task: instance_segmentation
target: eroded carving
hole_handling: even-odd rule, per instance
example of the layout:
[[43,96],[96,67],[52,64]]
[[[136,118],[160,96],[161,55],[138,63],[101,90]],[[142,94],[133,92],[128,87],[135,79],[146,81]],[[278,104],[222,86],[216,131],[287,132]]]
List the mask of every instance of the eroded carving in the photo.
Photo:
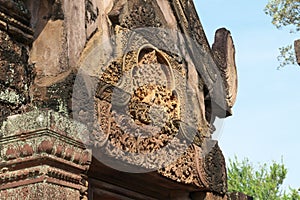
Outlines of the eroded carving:
[[116,1],[114,2],[114,6],[111,11],[108,15],[112,23],[116,25],[121,25],[122,27],[130,29],[144,27],[160,27],[168,23],[164,20],[163,14],[157,9],[159,8],[156,2],[157,1],[146,2],[142,0],[136,0],[130,1],[126,0],[128,1]]
[[237,94],[237,73],[235,59],[235,49],[231,35],[229,31],[223,28],[216,31],[214,45],[213,43],[212,49],[219,66],[224,83],[226,92],[226,97],[227,109],[228,115],[231,115],[231,109],[235,103]]
[[[126,54],[123,59],[114,62],[107,69],[119,69],[116,73],[108,73],[104,71],[101,81],[106,84],[100,85],[97,91],[98,102],[98,121],[104,133],[108,136],[104,138],[108,141],[108,154],[119,157],[121,160],[129,158],[115,155],[117,151],[124,151],[132,153],[140,153],[145,157],[147,153],[152,153],[166,146],[174,137],[179,132],[180,110],[179,97],[175,89],[175,79],[173,73],[173,69],[161,52],[147,46],[141,46],[140,50]],[[135,160],[125,162],[135,163],[147,168],[152,168],[146,163],[142,164],[143,160],[137,156]],[[176,145],[183,146],[178,139]],[[164,159],[157,157],[152,162],[158,159]],[[122,71],[124,73],[121,80]],[[108,88],[108,84],[113,85]],[[120,66],[117,68],[111,66]]]
[[[217,116],[224,117],[226,108],[221,103],[226,100],[221,90],[216,89],[223,80],[215,64],[211,66],[214,61],[201,28],[198,33],[193,32],[193,28],[184,24],[184,20],[180,25],[184,28],[183,32],[192,38],[186,40],[175,34],[158,29],[139,29],[139,23],[145,20],[152,23],[150,27],[156,26],[143,15],[139,18],[134,15],[130,15],[125,11],[135,5],[125,1],[115,3],[108,15],[112,23],[112,36],[110,44],[114,44],[112,51],[115,55],[101,62],[98,72],[91,74],[92,70],[88,69],[89,75],[93,77],[93,81],[97,81],[97,87],[95,92],[97,116],[92,137],[92,146],[101,149],[107,156],[125,163],[149,169],[154,167],[154,161],[166,159],[171,155],[178,153],[182,148],[186,148],[186,143],[193,142],[197,146],[204,149],[203,142],[210,139],[215,129],[212,124]],[[195,159],[198,149],[192,148],[184,156],[180,156],[177,164],[172,165],[161,174],[174,180],[188,180],[185,184],[192,184],[209,189],[211,180],[207,181],[204,177],[208,174],[204,171],[194,170],[197,165],[204,167]],[[197,16],[194,12],[188,13],[193,7],[190,2],[178,2],[172,5],[177,17],[182,15],[187,24],[190,19],[196,20]],[[172,154],[163,153],[158,157],[153,157],[153,163],[145,162],[146,154],[156,152],[167,146],[170,141],[174,141],[172,148],[165,149]],[[136,12],[143,12],[150,8],[149,15],[157,16],[161,14],[155,7],[155,3],[149,3],[145,9],[141,6]],[[141,154],[142,156],[127,157],[127,154]],[[87,119],[88,113],[83,110],[76,111],[85,115]],[[191,159],[190,165],[181,161]],[[198,54],[202,55],[197,62],[194,62]],[[201,42],[193,45],[193,39]],[[157,161],[163,166],[164,161]],[[218,104],[217,110],[212,107]],[[144,5],[139,1],[136,5]],[[91,37],[92,42],[98,40]],[[208,153],[210,149],[205,149],[204,151]],[[83,54],[82,61],[87,54]],[[162,23],[157,26],[163,27]],[[192,50],[192,55],[188,54]],[[200,22],[196,22],[201,26]],[[94,37],[98,37],[96,33]]]
[[[21,192],[14,195],[10,191],[16,191],[23,187],[33,188],[37,184],[44,183],[43,189],[50,189],[52,184],[62,188],[62,193],[57,194],[58,196],[79,198],[85,196],[87,192],[86,178],[83,174],[87,172],[91,161],[91,153],[81,142],[85,140],[79,136],[85,131],[85,135],[89,136],[85,127],[64,117],[59,114],[52,111],[33,111],[25,114],[17,115],[9,117],[7,121],[5,121],[0,130],[0,146],[1,144],[0,155],[1,158],[0,163],[0,193],[1,197],[10,198],[18,198],[23,195],[28,198],[39,193],[31,191],[27,194]],[[67,188],[72,189],[72,193],[66,193]],[[50,196],[45,196],[46,200]]]
[[[0,101],[1,115],[6,116],[27,111],[33,107],[48,109],[52,111],[33,111],[7,119],[0,130],[0,136],[3,179],[0,179],[0,193],[4,194],[1,188],[7,179],[20,183],[34,177],[45,177],[54,183],[58,181],[73,189],[75,199],[87,194],[85,176],[73,174],[86,172],[91,161],[91,154],[85,148],[92,148],[95,158],[97,155],[140,169],[157,170],[162,176],[179,183],[222,195],[226,192],[226,179],[225,162],[221,152],[217,145],[207,145],[215,129],[213,125],[215,118],[228,116],[235,100],[236,83],[233,42],[227,31],[216,35],[216,42],[211,51],[196,12],[192,0],[155,1],[133,0],[109,1],[87,0],[72,1],[58,0],[52,1],[44,0],[37,2],[27,0],[26,4],[33,15],[31,19],[22,2],[12,1],[11,13],[6,13],[0,5],[1,55],[1,65],[4,72],[10,76],[0,77]],[[58,165],[74,171],[67,173],[63,169],[36,167],[27,174],[19,174],[19,169],[14,168],[16,162],[20,167],[25,167],[31,160],[35,160],[35,166],[39,165],[39,157],[45,162],[54,162]],[[28,27],[30,22],[33,28],[35,41],[31,49],[30,60],[36,66],[29,68],[27,51],[28,47],[11,42],[10,36],[15,36],[18,42],[28,44],[32,39],[32,30]],[[86,66],[88,73],[74,87],[77,72],[81,70],[82,63]],[[88,127],[84,131],[66,119],[72,115]],[[13,56],[21,57],[22,63],[14,63]],[[34,68],[37,75],[32,88],[33,79],[31,75]],[[16,66],[20,76],[16,76],[12,66]],[[80,96],[71,96],[78,89]],[[64,118],[53,111],[64,113]],[[8,190],[9,195],[18,189]],[[26,66],[24,71],[18,64]],[[225,94],[221,89],[225,84]],[[171,163],[169,158],[176,158]],[[19,81],[9,81],[15,78]],[[25,93],[20,93],[25,88]],[[13,48],[7,48],[10,44]]]

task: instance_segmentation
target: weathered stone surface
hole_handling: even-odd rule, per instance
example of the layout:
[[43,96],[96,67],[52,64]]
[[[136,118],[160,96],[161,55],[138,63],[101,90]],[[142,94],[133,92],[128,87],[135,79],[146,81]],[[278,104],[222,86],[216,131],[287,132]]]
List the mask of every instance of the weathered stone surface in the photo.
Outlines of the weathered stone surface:
[[87,133],[85,134],[87,130],[85,126],[79,123],[68,118],[63,115],[52,110],[46,111],[48,110],[35,110],[17,115],[13,115],[8,118],[3,124],[0,129],[0,135],[3,137],[8,137],[21,135],[28,132],[28,133],[40,130],[47,129],[56,132],[61,133],[66,136],[71,138],[76,141],[81,142]]
[[295,51],[297,62],[300,66],[300,40],[295,40],[294,45]]
[[36,65],[38,76],[37,82],[42,81],[38,78],[49,77],[56,77],[60,74],[74,68],[86,42],[86,4],[87,4],[85,0],[74,1],[64,0],[60,0],[52,3],[49,1],[43,1],[36,4],[32,4],[32,1],[28,1],[29,7],[31,12],[34,13],[31,19],[32,26],[35,28],[35,36],[36,38],[33,44],[31,51],[30,61]]
[[86,21],[87,15],[86,10],[88,1],[84,0],[63,0],[64,13],[65,17],[64,23],[66,31],[67,49],[67,53],[66,57],[68,60],[70,68],[75,68],[79,57],[86,43]]
[[[63,20],[57,20],[55,21],[49,20],[38,37],[34,42],[31,50],[30,57],[30,62],[35,64],[36,74],[37,72],[37,77],[36,84],[43,85],[45,81],[40,80],[44,77],[53,76],[55,77],[67,71],[69,67],[67,58],[68,54],[67,49],[67,43],[65,40],[64,24]],[[54,82],[49,81],[48,85],[49,84]]]
[[213,43],[212,49],[221,72],[222,78],[224,79],[224,83],[226,92],[226,102],[228,116],[232,114],[231,109],[235,103],[237,95],[237,89],[238,85],[237,80],[237,72],[235,60],[235,49],[231,35],[229,31],[224,28],[223,28],[216,31],[214,45]]
[[55,199],[68,200],[72,199],[73,200],[77,199],[79,200],[80,198],[80,194],[78,190],[75,190],[70,188],[57,185],[49,183],[39,183],[35,184],[27,185],[21,187],[8,189],[6,190],[0,190],[0,200],[17,200],[22,199],[39,200],[43,199],[44,200],[51,200]]
[[[138,0],[63,0],[19,1],[12,0],[0,5],[0,12],[7,8],[13,12],[0,16],[0,44],[1,71],[6,75],[0,75],[0,106],[4,122],[0,130],[1,160],[0,193],[9,199],[28,198],[43,198],[82,199],[87,198],[87,186],[90,181],[90,199],[101,198],[123,199],[129,198],[146,199],[226,199],[225,195],[227,190],[225,161],[222,153],[217,144],[211,139],[215,128],[213,124],[216,117],[224,118],[230,115],[236,97],[237,81],[233,42],[229,32],[223,28],[217,32],[212,51],[209,45],[192,1],[173,0],[169,1],[157,0],[150,1]],[[151,170],[149,174],[136,175],[115,171],[111,166],[105,167],[95,160],[97,156],[100,161],[104,158],[123,167],[129,167],[140,172]],[[59,189],[57,194],[41,191]],[[91,163],[91,153],[87,148],[92,150],[95,159]],[[19,196],[12,197],[13,192],[20,192]],[[140,182],[147,182],[151,187],[146,187]],[[138,180],[136,184],[131,183],[131,179]],[[85,175],[88,169],[89,180]],[[78,123],[71,120],[72,116]]]
[[1,1],[0,16],[0,29],[4,31],[10,35],[11,36],[13,36],[13,40],[16,41],[27,44],[31,44],[33,37],[33,32],[29,25],[30,18],[31,16],[23,1],[19,0],[13,1],[3,0]]
[[30,23],[31,26],[34,31],[34,39],[38,38],[44,28],[47,24],[49,20],[54,21],[59,20],[63,20],[64,18],[64,14],[62,6],[62,1],[60,0],[48,1],[50,0],[31,1],[27,0],[26,3],[27,8],[31,14]]
[[[26,199],[45,199],[58,198],[66,199],[70,198],[75,199],[79,199],[87,195],[86,177],[84,175],[89,168],[91,160],[91,152],[87,149],[83,143],[85,136],[88,137],[88,132],[84,126],[52,111],[41,111],[37,110],[23,114],[10,116],[4,123],[0,130],[0,144],[1,148],[0,155],[1,158],[0,163],[1,174],[0,179],[0,196],[6,199],[19,199],[22,197]],[[62,188],[53,195],[51,191],[55,189]],[[14,195],[13,192],[19,192]]]
[[32,30],[28,27],[30,15],[26,8],[19,10],[19,8],[23,8],[23,2],[16,2],[2,1],[0,8],[0,46],[1,44],[0,53],[0,125],[4,119],[10,115],[25,111],[27,109],[25,105],[29,103],[29,87],[31,86],[34,75],[34,71],[33,66],[28,64],[28,44],[32,39]]
[[75,76],[72,72],[68,71],[68,72],[63,73],[56,77],[49,77],[41,79],[41,86],[37,83],[33,84],[31,88],[32,102],[33,106],[40,108],[50,109],[66,115],[70,115],[72,107],[72,94]]
[[160,9],[163,14],[168,26],[167,27],[171,29],[176,29],[177,27],[177,23],[174,13],[172,11],[170,3],[166,1],[162,0],[157,0],[157,3]]
[[32,98],[35,106],[50,108],[61,112],[63,110],[66,114],[70,113],[71,105],[71,93],[74,75],[73,77],[72,72],[76,67],[76,64],[86,42],[86,14],[85,12],[86,2],[82,0],[74,2],[72,1],[65,0],[63,1],[55,1],[51,3],[50,1],[43,1],[36,4],[29,1],[26,3],[29,5],[30,11],[34,13],[31,19],[32,26],[34,27],[36,40],[33,43],[30,53],[30,62],[34,63],[37,75],[32,88]]
[[86,33],[87,40],[88,39],[97,31],[99,26],[101,25],[100,21],[104,20],[102,19],[101,19],[104,14],[105,10],[103,7],[103,2],[95,0],[87,0],[89,1],[85,1],[85,15]]
[[25,25],[29,25],[30,15],[30,14],[25,5],[23,1],[19,0],[11,1],[5,0],[1,0],[1,5],[2,5],[0,9],[3,12],[7,13],[18,21],[25,24]]

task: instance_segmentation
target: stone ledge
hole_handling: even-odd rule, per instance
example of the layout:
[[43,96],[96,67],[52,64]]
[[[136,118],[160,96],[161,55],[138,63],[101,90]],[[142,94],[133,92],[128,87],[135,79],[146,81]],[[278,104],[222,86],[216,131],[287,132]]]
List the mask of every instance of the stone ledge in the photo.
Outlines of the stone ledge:
[[47,183],[39,182],[41,183],[37,183],[9,189],[5,190],[0,190],[0,200],[18,200],[22,199],[39,200],[43,199],[44,200],[49,200],[58,199],[65,200],[69,199],[72,200],[76,200],[83,199],[82,196],[78,190],[67,187],[62,186],[50,183],[45,182]]
[[8,171],[2,174],[0,174],[0,190],[3,190],[11,188],[18,187],[25,185],[42,182],[54,183],[55,184],[60,183],[60,185],[62,185],[75,189],[81,189],[81,182],[82,178],[81,176],[76,174],[70,173],[67,171],[55,168],[50,166],[44,165],[40,166],[34,167],[15,171],[9,172]]
[[[88,189],[86,175],[91,163],[92,155],[90,150],[88,150],[82,141],[81,134],[88,134],[84,126],[53,111],[46,111],[36,110],[23,114],[11,116],[4,122],[0,130],[0,196],[13,195],[13,191],[18,191],[22,188],[27,188],[27,193],[23,191],[13,197],[20,200],[20,195],[26,197],[38,194],[38,191],[30,190],[39,184],[47,184],[42,187],[45,189],[53,187],[62,187],[62,190],[74,190],[73,194],[85,195]],[[67,194],[62,192],[62,195]]]
[[70,138],[75,141],[80,142],[89,138],[84,137],[89,135],[87,128],[83,125],[69,118],[64,116],[59,113],[49,110],[36,110],[22,114],[9,116],[7,120],[5,121],[0,129],[0,137],[4,138],[7,137],[21,135],[25,133],[34,132],[38,130],[49,130]]

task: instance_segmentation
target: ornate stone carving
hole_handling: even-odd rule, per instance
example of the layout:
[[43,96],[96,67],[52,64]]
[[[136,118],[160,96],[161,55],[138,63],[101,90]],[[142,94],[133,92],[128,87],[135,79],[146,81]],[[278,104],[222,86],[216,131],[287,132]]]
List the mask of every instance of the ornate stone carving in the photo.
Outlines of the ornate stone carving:
[[[53,187],[63,187],[63,192],[56,195],[65,197],[65,195],[73,197],[83,195],[87,192],[86,179],[83,174],[88,170],[91,160],[91,152],[87,150],[82,141],[83,139],[81,134],[88,135],[86,128],[78,123],[73,122],[57,113],[50,111],[37,111],[39,110],[20,115],[11,116],[4,123],[0,130],[0,143],[1,147],[0,156],[1,157],[0,166],[1,171],[0,176],[0,195],[7,198],[12,197],[12,191],[17,191],[23,187],[30,191],[27,195],[23,193],[14,194],[14,198],[21,198],[23,194],[27,198],[32,197],[39,194],[33,191],[35,187],[41,187],[45,189]],[[49,199],[54,194],[45,193],[44,199]],[[18,187],[17,190],[12,188]]]
[[[100,79],[103,84],[100,84],[96,93],[98,98],[98,121],[101,129],[106,136],[104,137],[108,142],[106,151],[113,157],[126,160],[126,162],[142,166],[146,168],[152,168],[146,162],[142,163],[147,153],[154,152],[162,148],[172,140],[179,131],[180,112],[183,110],[180,108],[179,97],[175,89],[175,79],[172,70],[173,70],[163,53],[153,47],[149,46],[141,46],[140,50],[136,52],[130,52],[124,56],[119,64],[117,60],[111,64],[103,74]],[[121,156],[123,150],[132,153],[136,153],[145,154],[141,157],[135,156],[133,160],[127,160],[129,158]],[[176,145],[180,148],[180,141],[178,140]],[[121,78],[122,70],[125,75]],[[103,145],[105,141],[99,141]],[[128,96],[129,92],[133,94]],[[158,159],[165,160],[161,158],[153,158]],[[158,62],[167,63],[162,64]]]
[[[109,162],[116,162],[119,166],[132,168],[138,172],[152,171],[155,180],[165,180],[163,184],[153,184],[158,192],[167,187],[168,193],[163,197],[190,199],[226,199],[226,174],[224,157],[218,146],[211,138],[215,129],[213,124],[216,117],[223,118],[231,114],[231,109],[235,101],[237,84],[234,57],[234,46],[229,32],[223,29],[217,32],[212,51],[209,46],[192,0],[151,1],[139,0],[80,0],[76,1],[62,0],[21,1],[17,0],[0,1],[0,71],[0,121],[4,121],[0,131],[0,197],[15,198],[11,195],[18,193],[16,198],[49,199],[57,198],[70,199],[82,199],[87,198],[88,179],[85,175],[92,161],[91,149],[94,157]],[[122,181],[110,174],[112,169],[101,166],[101,172],[110,184],[128,187],[122,193],[131,192],[127,181]],[[143,190],[130,193],[155,198]],[[87,73],[79,77],[83,65]],[[79,124],[70,119],[72,117],[86,125]],[[127,173],[122,179],[132,176]],[[56,194],[52,194],[54,190],[60,190]],[[89,175],[96,179],[96,174]],[[117,187],[113,191],[121,189]]]
[[[214,128],[212,124],[217,116],[223,118],[227,116],[226,93],[222,93],[221,87],[227,83],[218,67],[220,63],[215,63],[212,52],[209,47],[193,5],[192,1],[175,1],[170,4],[176,17],[181,19],[178,27],[188,38],[184,40],[179,37],[166,33],[162,30],[138,29],[144,24],[153,27],[164,27],[168,22],[157,23],[147,17],[165,19],[158,8],[161,4],[154,1],[146,5],[141,1],[119,1],[114,3],[108,16],[113,25],[109,45],[113,44],[110,52],[115,55],[102,60],[102,54],[96,53],[100,60],[97,72],[92,65],[87,71],[92,80],[87,84],[89,89],[94,82],[98,83],[95,90],[96,122],[88,127],[94,127],[91,143],[95,156],[108,157],[129,165],[150,169],[155,168],[154,162],[145,162],[145,154],[157,151],[164,148],[170,141],[174,140],[173,149],[167,149],[174,154],[161,153],[158,157],[152,157],[153,161],[160,160],[160,166],[166,166],[159,171],[163,176],[182,183],[194,185],[205,190],[209,190],[224,194],[226,190],[226,178],[225,161],[217,146],[205,146],[206,141],[210,141]],[[177,162],[167,165],[162,164],[171,156],[179,153],[190,141],[194,141],[195,146],[188,148],[186,153],[178,158]],[[87,51],[82,54],[81,61],[88,66],[88,53],[94,52],[91,44],[101,41],[96,33],[87,45]],[[75,112],[84,114],[86,120],[91,113],[81,110],[75,110]],[[194,129],[180,126],[186,122],[195,125]],[[191,88],[190,93],[185,96],[180,91],[186,91],[188,83]],[[129,14],[127,10],[146,13],[146,15]],[[185,115],[194,109],[198,109],[195,115]],[[128,154],[142,154],[134,156],[128,156]],[[211,173],[215,169],[220,173]],[[191,20],[196,21],[192,26]],[[184,121],[187,117],[191,121]],[[201,28],[195,30],[197,26]],[[218,108],[213,110],[213,106]],[[195,104],[197,108],[193,108]],[[216,159],[212,159],[215,155]]]
[[[163,175],[175,181],[182,183],[195,185],[200,188],[204,188],[207,190],[214,191],[224,195],[227,191],[226,176],[226,169],[224,164],[225,160],[220,149],[219,148],[218,144],[213,142],[213,146],[209,153],[205,153],[203,149],[196,145],[191,146],[186,152],[186,153],[179,158],[175,163],[164,168],[158,171]],[[211,143],[211,141],[207,141]]]
[[14,199],[30,199],[32,200],[45,199],[49,200],[54,199],[65,199],[63,200],[72,199],[81,199],[79,191],[68,187],[65,187],[54,184],[44,183],[40,182],[42,183],[38,183],[29,185],[25,185],[20,187],[3,190],[0,191],[0,198],[1,200]]
[[128,0],[124,1],[114,1],[114,6],[111,11],[108,15],[110,19],[113,23],[117,25],[121,25],[122,27],[130,29],[144,27],[162,27],[166,22],[164,19],[163,15],[160,11],[159,13],[159,8],[156,2],[157,1],[152,1],[148,2],[141,0],[133,0],[129,1]]
[[226,91],[226,95],[227,111],[230,116],[232,114],[231,109],[233,106],[236,100],[237,92],[237,73],[235,61],[235,49],[231,35],[229,31],[223,28],[218,30],[217,29],[215,36],[215,41],[212,47],[212,48],[220,69],[223,80],[224,78],[224,83]]

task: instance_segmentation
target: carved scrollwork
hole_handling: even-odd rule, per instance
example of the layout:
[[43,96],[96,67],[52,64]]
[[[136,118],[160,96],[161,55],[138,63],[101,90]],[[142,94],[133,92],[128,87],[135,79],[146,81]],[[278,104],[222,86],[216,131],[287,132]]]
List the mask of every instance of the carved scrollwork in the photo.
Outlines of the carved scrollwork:
[[[107,138],[110,148],[120,149],[132,153],[140,153],[144,154],[153,152],[166,146],[174,137],[179,132],[180,108],[180,102],[179,97],[175,89],[175,80],[172,67],[166,57],[155,46],[149,45],[143,45],[136,51],[131,51],[124,55],[122,65],[117,61],[112,63],[107,69],[117,69],[112,66],[118,66],[119,71],[116,73],[110,73],[104,72],[101,81],[106,82],[106,85],[116,85],[112,87],[104,86],[98,90],[103,93],[97,96],[101,98],[98,101],[98,109],[101,108],[98,113],[98,120],[104,133],[108,135]],[[120,78],[122,70],[124,77]],[[121,71],[120,65],[123,66]],[[113,95],[117,96],[114,99]]]
[[121,25],[122,27],[130,29],[142,27],[159,27],[164,26],[162,25],[167,23],[164,21],[163,14],[160,12],[156,12],[159,10],[156,1],[152,1],[148,2],[141,0],[136,0],[132,1],[115,1],[113,7],[111,11],[108,15],[111,21],[114,25]]
[[[196,185],[196,186],[205,190],[215,191],[221,194],[225,194],[227,190],[226,177],[226,173],[225,162],[224,157],[217,143],[211,141],[207,141],[212,147],[208,149],[205,147],[200,147],[196,145],[190,146],[185,153],[172,164],[157,171],[162,175],[180,183]],[[210,152],[204,152],[208,150]]]
[[[197,97],[193,91],[188,89],[187,82],[187,72],[186,61],[182,58],[177,42],[180,40],[175,33],[159,29],[138,29],[131,31],[126,28],[116,25],[114,28],[116,34],[112,40],[115,44],[116,57],[109,61],[107,65],[100,64],[100,70],[96,92],[96,110],[97,110],[95,127],[98,132],[94,131],[93,139],[94,146],[103,150],[112,158],[130,164],[150,169],[155,160],[161,160],[159,166],[163,166],[164,160],[168,160],[169,156],[167,151],[172,152],[177,159],[179,152],[184,152],[188,146],[187,143],[192,143],[197,135],[198,143],[200,146],[202,138],[208,136],[203,133],[206,124],[203,125],[203,130],[196,126],[200,123],[197,112],[200,113]],[[146,158],[146,154],[158,152],[166,147],[165,152],[160,155],[150,159],[152,163],[143,162]],[[140,156],[126,156],[127,153],[134,154],[140,154]],[[171,143],[171,147],[167,146]]]
[[235,47],[230,32],[224,28],[223,28],[216,30],[214,45],[213,43],[212,49],[223,79],[226,92],[226,96],[223,98],[226,98],[227,110],[227,115],[231,115],[232,113],[231,109],[235,103],[237,95],[237,89],[238,85],[237,78],[237,72],[235,60]]
[[[91,142],[95,157],[108,166],[123,171],[128,170],[118,166],[132,166],[150,171],[160,169],[159,172],[164,176],[176,181],[187,184],[195,185],[203,189],[210,189],[213,179],[208,178],[212,165],[206,165],[211,157],[201,156],[197,154],[208,154],[210,149],[203,153],[205,148],[204,141],[210,140],[214,129],[213,124],[216,116],[224,111],[222,105],[218,104],[224,100],[221,86],[223,80],[213,58],[202,29],[193,32],[193,27],[202,27],[190,1],[170,1],[171,9],[176,9],[177,17],[182,16],[182,21],[178,25],[182,30],[176,32],[155,27],[164,27],[154,21],[161,14],[155,7],[156,1],[147,2],[138,0],[130,1],[114,1],[108,17],[112,23],[109,31],[109,52],[106,43],[97,46],[96,41],[104,41],[100,39],[90,40],[95,42],[96,51],[91,50],[89,59],[100,58],[97,63],[86,62],[87,72],[98,71],[89,75],[96,83],[95,100],[96,120]],[[102,60],[105,53],[109,53],[109,58]],[[188,21],[196,21],[194,26]],[[110,164],[116,161],[119,165]],[[89,60],[84,56],[82,60]],[[217,150],[213,154],[219,155]],[[171,162],[167,162],[171,159],[175,159]],[[181,37],[182,31],[185,36]],[[139,28],[146,25],[146,28]]]
[[189,184],[195,185],[201,188],[205,188],[205,184],[203,184],[199,178],[198,172],[197,171],[197,167],[194,158],[196,153],[193,147],[192,146],[188,149],[187,149],[185,153],[175,162],[168,166],[157,171],[161,174],[173,180],[180,183]]

